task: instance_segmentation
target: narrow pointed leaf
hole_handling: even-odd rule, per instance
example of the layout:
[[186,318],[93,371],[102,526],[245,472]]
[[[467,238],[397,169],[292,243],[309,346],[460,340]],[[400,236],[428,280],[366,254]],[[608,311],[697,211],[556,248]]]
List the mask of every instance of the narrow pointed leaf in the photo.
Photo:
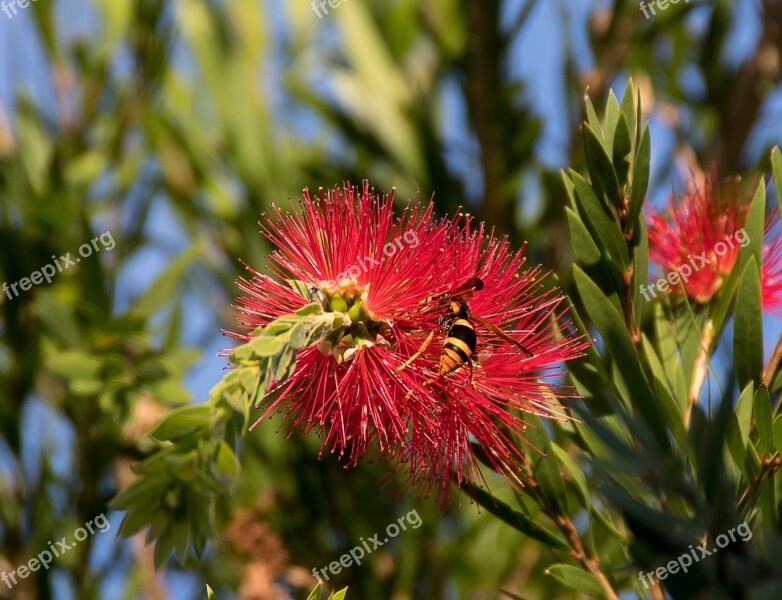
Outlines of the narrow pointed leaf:
[[561,550],[569,549],[567,543],[556,535],[537,524],[535,520],[515,510],[505,503],[495,498],[483,489],[476,487],[473,492],[480,505],[492,514],[515,529],[528,536],[541,542],[550,547]]
[[734,352],[737,378],[741,388],[754,381],[757,385],[761,380],[761,374],[763,366],[762,314],[760,276],[754,256],[752,256],[743,271],[739,285],[734,318]]
[[569,588],[593,598],[603,599],[606,597],[603,588],[595,577],[589,573],[579,568],[565,564],[556,564],[547,568],[544,572],[553,577],[558,581]]
[[774,427],[770,396],[768,390],[765,386],[761,386],[755,393],[754,397],[753,408],[754,417],[759,438],[759,449],[762,453],[769,454],[774,451]]
[[583,131],[587,160],[587,165],[593,186],[600,197],[604,194],[609,203],[616,207],[620,205],[621,201],[617,176],[611,163],[611,159],[602,143],[592,127],[584,123]]
[[632,180],[630,194],[630,204],[628,218],[628,226],[634,229],[636,221],[641,214],[643,203],[646,197],[650,173],[650,157],[651,153],[649,127],[647,123],[643,130],[640,141],[636,150],[632,173]]

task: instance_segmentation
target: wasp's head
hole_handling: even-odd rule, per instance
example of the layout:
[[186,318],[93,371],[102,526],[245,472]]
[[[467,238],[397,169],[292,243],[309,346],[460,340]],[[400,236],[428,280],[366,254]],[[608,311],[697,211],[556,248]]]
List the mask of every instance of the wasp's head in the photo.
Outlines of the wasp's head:
[[481,291],[484,287],[484,282],[480,278],[474,277],[467,281],[464,287],[468,287],[475,291]]

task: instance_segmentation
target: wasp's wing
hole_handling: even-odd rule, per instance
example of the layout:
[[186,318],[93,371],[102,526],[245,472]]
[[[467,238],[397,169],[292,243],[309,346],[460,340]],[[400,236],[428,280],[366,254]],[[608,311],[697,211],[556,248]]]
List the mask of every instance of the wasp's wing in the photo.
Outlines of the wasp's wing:
[[509,335],[495,324],[488,320],[473,313],[470,313],[469,318],[483,327],[491,331],[506,341],[515,345],[521,349],[528,357],[534,357],[533,353],[528,350],[524,345]]

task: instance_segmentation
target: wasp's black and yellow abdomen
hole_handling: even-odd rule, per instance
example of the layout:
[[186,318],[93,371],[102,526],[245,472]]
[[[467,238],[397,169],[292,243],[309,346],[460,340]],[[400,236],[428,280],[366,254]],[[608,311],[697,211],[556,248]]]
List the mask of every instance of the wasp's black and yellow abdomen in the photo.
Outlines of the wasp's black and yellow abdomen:
[[473,325],[467,318],[461,317],[454,320],[450,327],[445,341],[443,347],[440,359],[439,375],[446,375],[456,370],[469,361],[476,348],[477,342],[477,336]]

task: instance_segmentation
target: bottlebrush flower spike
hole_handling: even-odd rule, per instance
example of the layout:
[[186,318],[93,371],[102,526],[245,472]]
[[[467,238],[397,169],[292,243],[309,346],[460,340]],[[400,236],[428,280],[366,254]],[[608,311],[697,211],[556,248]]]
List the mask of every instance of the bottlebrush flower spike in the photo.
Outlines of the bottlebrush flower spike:
[[[739,255],[739,246],[748,241],[744,227],[749,207],[747,199],[741,197],[738,180],[731,182],[721,189],[717,174],[713,172],[702,188],[691,182],[686,193],[679,197],[672,194],[665,211],[659,212],[652,207],[647,216],[650,260],[658,265],[666,272],[678,271],[687,297],[699,303],[707,303],[720,288],[724,279],[731,271]],[[670,288],[671,293],[679,295],[681,288],[677,285]]]
[[762,254],[762,295],[763,309],[772,314],[782,317],[782,224],[778,210],[774,210],[770,216],[765,228],[764,243]]
[[[285,213],[277,208],[261,223],[263,232],[278,249],[269,257],[265,274],[247,267],[252,277],[238,282],[243,294],[237,301],[242,332],[231,335],[250,341],[252,331],[307,305],[315,297],[341,324],[298,352],[293,373],[265,395],[261,420],[282,412],[287,435],[315,432],[322,438],[321,452],[334,451],[350,467],[363,458],[377,457],[407,471],[410,484],[419,484],[424,492],[435,490],[444,504],[450,499],[451,484],[482,484],[475,451],[478,447],[493,469],[518,486],[525,480],[524,419],[513,410],[566,420],[559,401],[573,396],[572,391],[549,380],[563,375],[563,362],[579,357],[591,341],[574,334],[564,320],[563,295],[544,283],[547,275],[539,267],[525,269],[522,255],[464,215],[436,220],[432,205],[409,204],[396,219],[393,213],[393,194],[378,196],[365,182],[361,189],[345,185],[312,197],[306,189],[299,213]],[[451,301],[463,301],[477,336],[473,369],[469,361],[441,376],[441,355],[450,324],[457,318]],[[530,352],[529,356],[505,337],[476,321],[481,318],[500,328]],[[475,277],[484,283],[455,297],[453,292]]]

